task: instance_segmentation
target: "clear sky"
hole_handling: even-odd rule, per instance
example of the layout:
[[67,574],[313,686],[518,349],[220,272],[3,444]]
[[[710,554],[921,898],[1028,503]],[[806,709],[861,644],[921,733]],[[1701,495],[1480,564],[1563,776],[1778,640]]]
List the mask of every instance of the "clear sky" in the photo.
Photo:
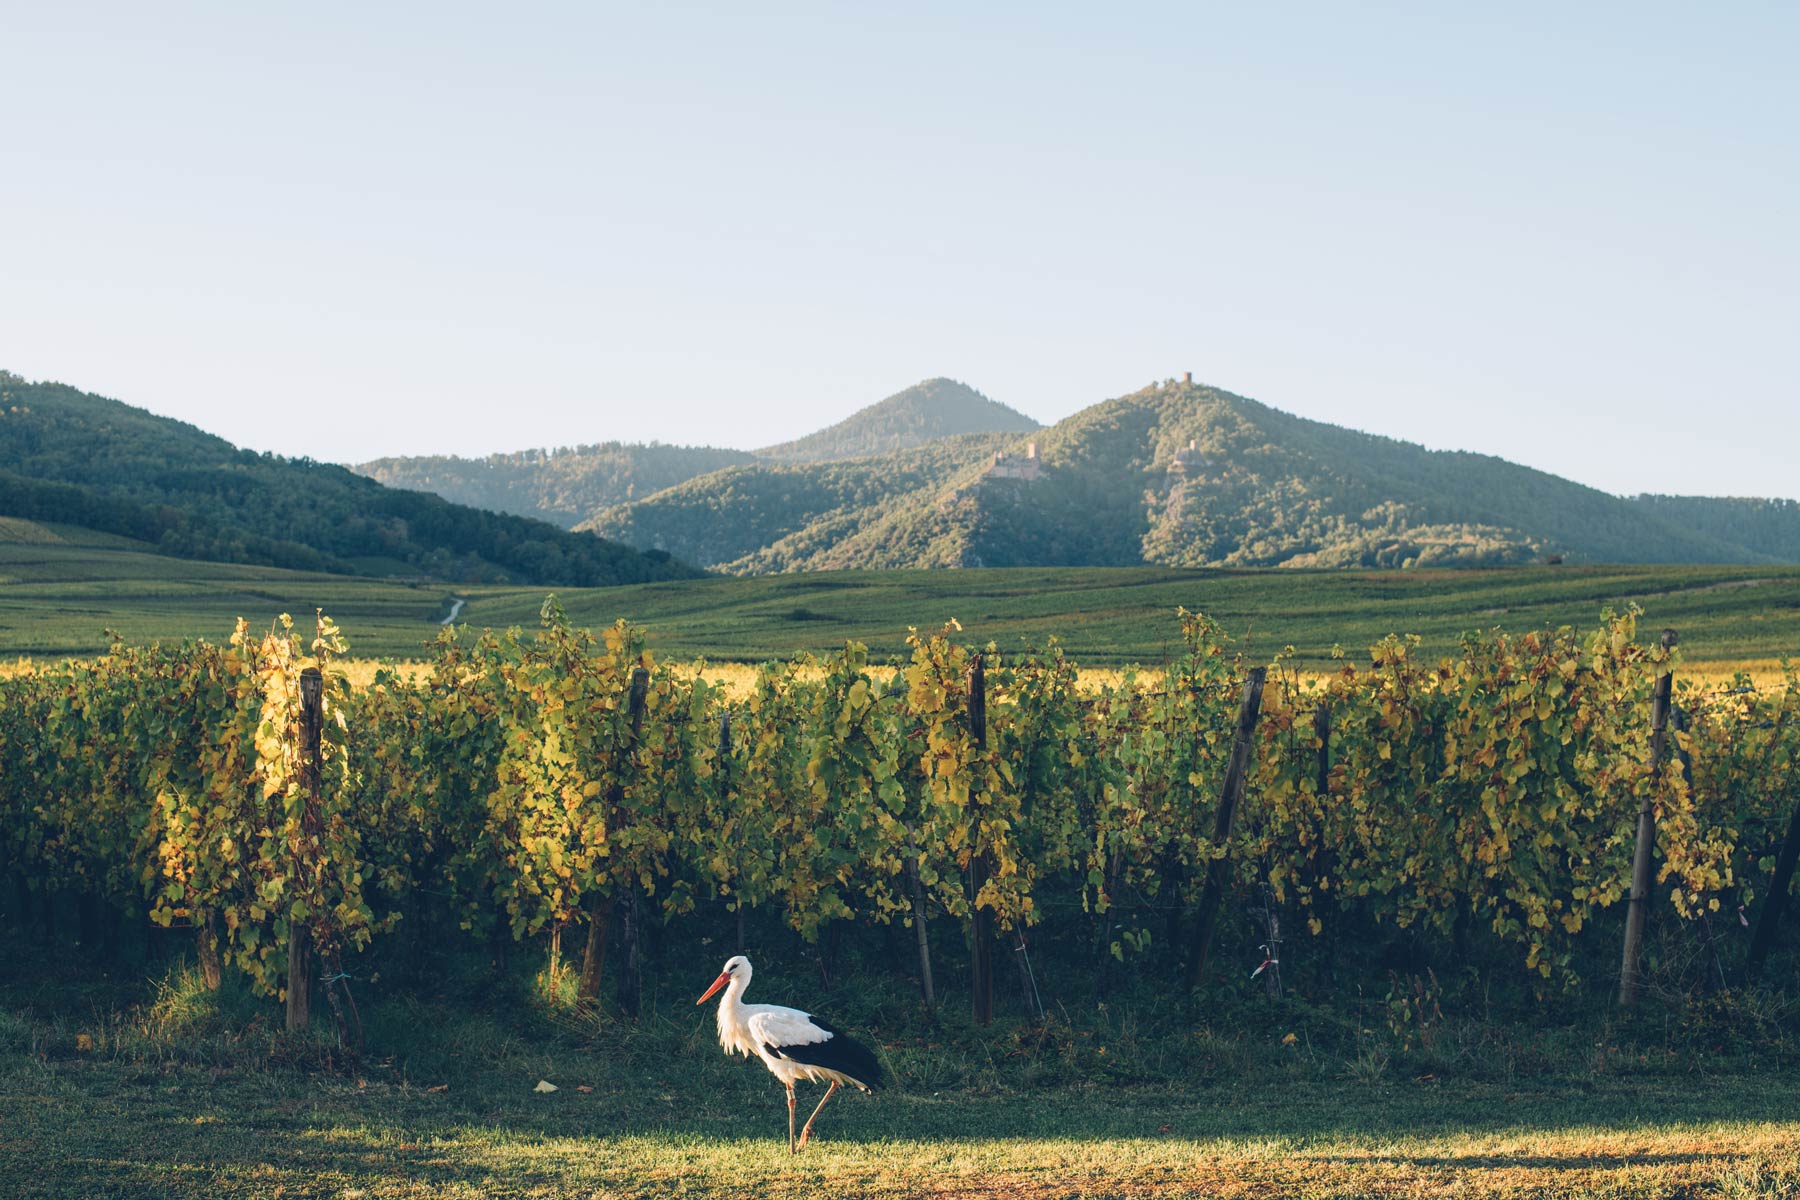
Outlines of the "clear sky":
[[1290,411],[1440,447],[1489,451],[1610,489],[1799,496],[1800,412],[1791,369],[1800,330],[1800,6],[1785,4],[850,5],[48,4],[0,0],[0,366],[111,395],[259,448],[335,460],[626,439],[755,446],[799,435],[929,375],[951,375],[1046,422],[1180,371]]

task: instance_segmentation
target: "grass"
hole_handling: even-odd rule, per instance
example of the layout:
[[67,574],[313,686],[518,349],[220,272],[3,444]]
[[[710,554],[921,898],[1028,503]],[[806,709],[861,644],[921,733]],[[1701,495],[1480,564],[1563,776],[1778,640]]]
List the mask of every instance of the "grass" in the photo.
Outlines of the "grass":
[[95,1065],[42,1064],[6,1072],[0,1166],[20,1197],[182,1196],[393,1197],[697,1197],[1440,1196],[1778,1197],[1795,1195],[1800,1086],[1776,1082],[1745,1102],[1701,1098],[1693,1085],[1609,1086],[1585,1090],[1332,1084],[1321,1088],[1204,1088],[1182,1095],[1107,1091],[1056,1097],[845,1099],[827,1111],[822,1138],[796,1159],[786,1154],[778,1093],[744,1096],[742,1087],[700,1102],[660,1089],[640,1100],[612,1092],[602,1072],[595,1091],[538,1095],[516,1078],[507,1095],[468,1098],[385,1082],[232,1077],[183,1067],[144,1075]]
[[6,542],[0,530],[0,656],[62,657],[91,655],[106,648],[108,628],[137,643],[198,637],[221,641],[229,636],[239,615],[262,627],[284,611],[303,619],[321,606],[357,637],[364,652],[380,656],[415,656],[449,608],[450,587],[439,582],[375,580],[176,559],[104,545]]
[[[878,1038],[897,1085],[877,1097],[843,1096],[821,1118],[818,1140],[797,1159],[787,1155],[781,1090],[759,1065],[720,1054],[708,1014],[681,996],[656,996],[636,1025],[550,1007],[528,982],[466,979],[433,989],[363,983],[370,1053],[347,1060],[322,1039],[292,1039],[275,1032],[276,1007],[232,987],[209,995],[182,963],[108,975],[14,942],[0,1000],[0,1188],[19,1198],[156,1197],[1179,1197],[1788,1197],[1800,1189],[1800,1087],[1790,1050],[1663,1047],[1608,1024],[1506,1029],[1452,1019],[1426,1054],[1375,1030],[1345,1029],[1297,1001],[1257,1019],[1172,1009],[1130,990],[1032,1027],[1015,1021],[977,1032],[953,1013],[930,1026],[873,980],[840,985],[831,1002]],[[772,962],[763,999],[816,993],[805,972],[786,979]]]
[[[1431,651],[1449,652],[1466,629],[1591,625],[1604,606],[1642,605],[1649,623],[1678,627],[1689,664],[1711,674],[1745,665],[1764,672],[1800,648],[1800,567],[1564,567],[1393,572],[1201,571],[1156,568],[849,572],[697,580],[603,589],[564,589],[558,596],[577,623],[599,626],[623,617],[647,627],[653,647],[667,658],[751,662],[837,648],[849,637],[866,642],[877,660],[903,652],[907,629],[960,620],[971,640],[1010,645],[1057,636],[1077,661],[1092,666],[1165,662],[1179,639],[1175,608],[1201,609],[1218,620],[1256,657],[1293,644],[1307,666],[1324,667],[1335,644],[1357,656],[1387,632],[1419,634]],[[321,606],[338,621],[358,656],[416,658],[457,595],[468,601],[461,618],[474,627],[534,626],[545,590],[357,578],[175,560],[54,528],[67,541],[11,540],[0,528],[0,656],[81,656],[104,649],[108,627],[135,641],[226,637],[240,614],[260,627],[283,611],[302,617]]]

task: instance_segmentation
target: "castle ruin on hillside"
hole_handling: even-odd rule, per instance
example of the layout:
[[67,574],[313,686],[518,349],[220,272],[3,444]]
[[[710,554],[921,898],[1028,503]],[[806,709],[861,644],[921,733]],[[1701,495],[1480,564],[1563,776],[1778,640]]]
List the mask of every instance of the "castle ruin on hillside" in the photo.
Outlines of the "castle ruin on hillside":
[[996,451],[987,473],[991,477],[1032,481],[1041,478],[1041,461],[1038,456],[1038,442],[1032,441],[1027,444],[1026,452],[1023,458],[1010,457],[1003,451]]
[[1197,439],[1190,438],[1187,447],[1177,451],[1167,469],[1169,473],[1176,474],[1199,473],[1211,468],[1211,460],[1197,449]]

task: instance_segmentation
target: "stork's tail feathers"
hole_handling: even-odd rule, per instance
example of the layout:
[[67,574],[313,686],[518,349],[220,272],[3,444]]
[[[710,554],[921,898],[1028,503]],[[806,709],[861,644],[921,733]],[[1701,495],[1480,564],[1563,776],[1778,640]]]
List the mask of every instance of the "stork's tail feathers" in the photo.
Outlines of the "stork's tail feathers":
[[837,1054],[842,1064],[835,1068],[868,1093],[879,1091],[888,1084],[886,1074],[877,1056],[867,1047],[839,1033],[823,1046],[838,1046]]
[[833,1035],[824,1041],[779,1047],[775,1053],[792,1060],[836,1072],[866,1092],[872,1093],[887,1086],[887,1076],[877,1056],[867,1047],[845,1035],[828,1022],[814,1014],[811,1022]]
[[876,1055],[865,1046],[845,1038],[846,1057],[853,1057],[859,1060],[858,1069],[846,1072],[866,1092],[871,1094],[886,1087],[888,1082],[885,1071]]

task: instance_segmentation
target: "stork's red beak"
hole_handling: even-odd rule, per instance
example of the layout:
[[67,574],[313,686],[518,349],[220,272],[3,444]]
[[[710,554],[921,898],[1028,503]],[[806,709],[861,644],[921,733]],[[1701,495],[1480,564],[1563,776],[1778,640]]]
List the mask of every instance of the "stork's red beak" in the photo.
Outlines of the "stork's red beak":
[[701,997],[696,1001],[696,1005],[703,1004],[730,982],[731,977],[728,972],[724,972],[717,978]]

